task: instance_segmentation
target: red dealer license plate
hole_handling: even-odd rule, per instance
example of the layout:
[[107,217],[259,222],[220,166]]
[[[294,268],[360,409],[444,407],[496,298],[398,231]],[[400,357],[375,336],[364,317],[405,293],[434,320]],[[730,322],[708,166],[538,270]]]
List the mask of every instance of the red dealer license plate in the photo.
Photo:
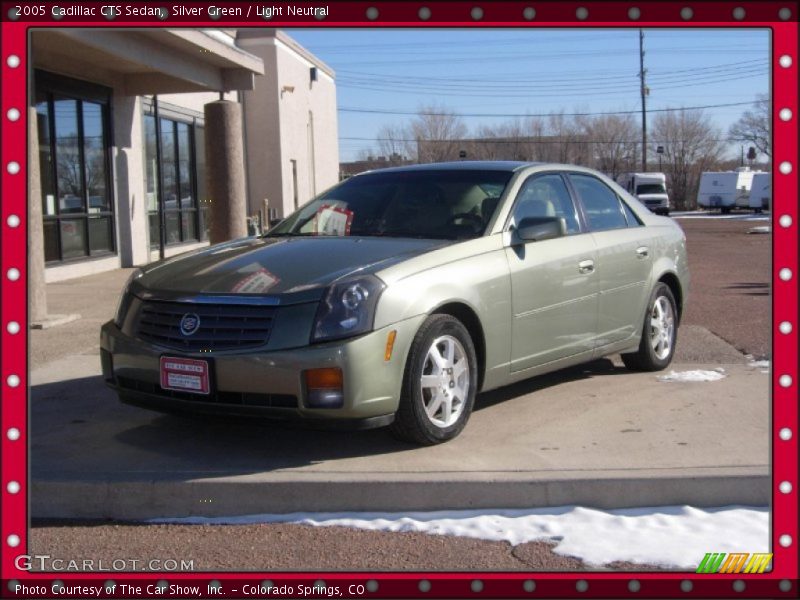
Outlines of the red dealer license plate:
[[208,395],[210,391],[209,362],[202,360],[162,356],[160,360],[160,379],[162,389],[195,393]]

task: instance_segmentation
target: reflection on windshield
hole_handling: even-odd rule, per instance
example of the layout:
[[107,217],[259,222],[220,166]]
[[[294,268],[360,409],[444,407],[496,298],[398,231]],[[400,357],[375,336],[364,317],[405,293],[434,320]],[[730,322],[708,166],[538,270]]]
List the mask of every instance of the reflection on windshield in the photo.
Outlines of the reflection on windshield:
[[333,188],[294,213],[269,232],[268,236],[379,236],[442,239],[468,239],[483,235],[512,173],[504,171],[431,170],[423,171],[375,172],[354,177]]

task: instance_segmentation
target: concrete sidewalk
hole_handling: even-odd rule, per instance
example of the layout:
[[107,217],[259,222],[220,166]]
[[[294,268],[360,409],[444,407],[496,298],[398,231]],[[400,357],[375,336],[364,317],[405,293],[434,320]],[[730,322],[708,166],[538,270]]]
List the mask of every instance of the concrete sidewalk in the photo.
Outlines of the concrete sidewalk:
[[[711,383],[663,383],[652,374],[631,374],[606,359],[480,396],[477,408],[465,432],[451,443],[431,448],[413,448],[395,441],[382,430],[352,433],[313,430],[247,422],[167,416],[120,404],[101,381],[98,354],[83,354],[60,360],[32,373],[31,442],[31,508],[33,517],[138,519],[196,515],[212,516],[295,511],[387,511],[550,506],[573,504],[606,508],[682,504],[707,507],[730,504],[767,505],[770,497],[767,374],[745,365],[723,365],[729,377]],[[698,365],[675,366],[675,370],[696,369]]]
[[733,347],[700,326],[681,327],[675,369],[724,368],[728,377],[715,383],[660,383],[656,374],[631,374],[616,361],[602,360],[481,395],[466,431],[453,442],[431,448],[414,448],[395,441],[382,430],[353,433],[311,430],[288,425],[168,416],[121,404],[101,380],[98,341],[100,325],[112,316],[120,289],[131,270],[122,270],[47,286],[50,312],[79,312],[84,318],[66,326],[31,333],[30,492],[32,517],[137,519],[197,515],[214,516],[272,512],[370,510],[386,511],[553,506],[571,504],[606,508],[676,504],[715,506],[730,504],[767,505],[770,499],[769,450],[769,375],[749,365]]

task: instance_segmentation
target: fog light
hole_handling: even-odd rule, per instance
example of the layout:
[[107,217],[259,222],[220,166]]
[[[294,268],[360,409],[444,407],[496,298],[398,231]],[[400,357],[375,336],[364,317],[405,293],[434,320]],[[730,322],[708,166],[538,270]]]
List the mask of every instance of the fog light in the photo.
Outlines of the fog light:
[[319,369],[305,370],[305,378],[307,394],[307,403],[309,407],[316,408],[341,408],[343,405],[343,377],[341,369],[337,368],[323,368]]

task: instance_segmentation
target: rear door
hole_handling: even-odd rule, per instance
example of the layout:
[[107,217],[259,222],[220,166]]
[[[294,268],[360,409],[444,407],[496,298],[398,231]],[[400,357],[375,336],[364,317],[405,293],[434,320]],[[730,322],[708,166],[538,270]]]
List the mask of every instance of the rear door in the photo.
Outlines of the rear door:
[[559,238],[527,243],[509,243],[505,250],[511,274],[513,310],[511,368],[512,372],[538,366],[563,358],[592,350],[597,324],[597,303],[596,286],[593,272],[596,255],[594,238],[584,231],[565,179],[559,172],[534,174],[523,183],[515,201],[506,230],[512,231],[520,220],[526,217],[556,216],[563,219],[567,235]]
[[619,196],[605,182],[591,174],[573,172],[569,174],[569,180],[579,199],[588,228],[596,246],[595,277],[598,295],[597,333],[596,348],[630,338],[637,334],[643,321],[645,307],[649,291],[648,286],[654,250],[649,242],[647,230]]

